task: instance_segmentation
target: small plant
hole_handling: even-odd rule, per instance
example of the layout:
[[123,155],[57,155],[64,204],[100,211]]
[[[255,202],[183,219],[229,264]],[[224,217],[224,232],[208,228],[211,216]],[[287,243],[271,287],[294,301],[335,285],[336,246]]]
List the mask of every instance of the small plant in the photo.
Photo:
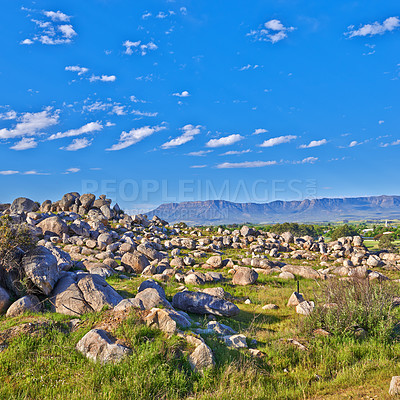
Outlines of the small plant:
[[13,281],[22,281],[24,276],[21,270],[21,267],[19,262],[20,258],[18,255],[20,255],[34,247],[36,240],[26,226],[19,224],[14,224],[9,216],[2,216],[0,219],[0,282],[5,282],[11,275]]
[[332,240],[336,240],[342,237],[355,236],[359,235],[358,234],[357,230],[353,227],[346,224],[345,224],[334,229],[331,234],[331,238]]
[[395,249],[394,240],[392,235],[388,234],[382,234],[380,238],[379,237],[379,241],[378,245],[381,250],[389,250],[391,251]]
[[310,333],[316,329],[321,328],[336,336],[352,336],[356,330],[361,328],[366,331],[367,335],[389,340],[393,334],[394,327],[397,322],[392,307],[393,300],[396,292],[394,287],[390,283],[384,282],[374,282],[370,283],[368,279],[355,279],[348,281],[330,280],[322,289],[322,293],[315,295],[315,302],[316,306],[313,313],[305,319],[304,324],[305,329]]

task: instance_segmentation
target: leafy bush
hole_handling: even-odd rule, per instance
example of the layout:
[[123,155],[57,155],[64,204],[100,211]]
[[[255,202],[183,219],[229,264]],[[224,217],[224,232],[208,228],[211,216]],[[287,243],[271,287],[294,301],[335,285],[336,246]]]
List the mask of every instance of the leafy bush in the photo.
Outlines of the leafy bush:
[[346,224],[345,224],[334,229],[330,235],[332,240],[336,240],[342,237],[352,236],[356,236],[358,235],[358,231],[353,227]]
[[344,336],[353,335],[356,329],[361,328],[365,330],[369,336],[373,336],[388,340],[392,335],[396,320],[392,306],[393,300],[397,291],[392,284],[385,282],[374,282],[370,283],[368,279],[352,279],[351,281],[333,280],[328,281],[322,289],[322,292],[315,297],[315,307],[314,312],[304,320],[304,326],[309,333],[316,329],[321,328],[336,336]]
[[311,225],[294,223],[290,223],[284,222],[286,223],[277,224],[269,226],[264,226],[264,230],[272,232],[277,234],[281,234],[285,232],[291,232],[295,236],[304,236],[308,235],[309,236],[316,237],[324,233],[322,227]]
[[379,238],[379,242],[378,244],[380,249],[385,250],[392,250],[395,248],[393,236],[389,234],[384,234]]

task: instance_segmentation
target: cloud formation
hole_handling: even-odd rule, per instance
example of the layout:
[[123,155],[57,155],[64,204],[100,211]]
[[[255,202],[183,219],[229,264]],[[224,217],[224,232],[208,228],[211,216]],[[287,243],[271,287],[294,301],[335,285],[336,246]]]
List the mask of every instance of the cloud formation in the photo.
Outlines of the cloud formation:
[[60,149],[68,151],[76,151],[88,147],[92,144],[92,140],[88,140],[87,138],[81,138],[77,139],[74,139],[71,144],[70,144],[66,147],[61,147]]
[[62,139],[62,138],[78,136],[99,131],[103,129],[103,125],[99,122],[98,121],[96,122],[92,122],[88,123],[81,127],[77,129],[72,129],[65,132],[59,132],[50,136],[48,140]]
[[285,136],[281,136],[273,138],[271,138],[265,141],[261,144],[258,146],[263,147],[271,147],[282,144],[287,143],[288,143],[293,140],[297,139],[297,136],[291,135],[287,135]]
[[248,161],[246,162],[233,163],[227,162],[220,164],[218,164],[217,167],[218,169],[222,169],[243,168],[257,168],[275,165],[277,165],[277,161]]
[[94,82],[98,81],[105,82],[113,82],[116,80],[116,76],[114,75],[106,75],[98,76],[92,75],[89,79],[90,82]]
[[282,24],[280,20],[273,19],[266,22],[261,28],[257,30],[253,30],[246,35],[251,37],[257,41],[263,41],[270,42],[274,44],[286,38],[287,38],[287,33],[295,30],[295,27],[286,27]]
[[173,96],[184,98],[185,97],[189,97],[190,95],[188,91],[182,91],[181,93],[177,92],[179,93],[173,93]]
[[350,38],[357,37],[373,36],[378,35],[382,35],[387,32],[390,32],[400,27],[400,21],[399,17],[389,17],[381,23],[376,21],[370,24],[363,25],[356,30],[353,25],[348,27],[348,31],[344,34]]
[[305,148],[309,148],[318,147],[323,145],[327,143],[328,141],[325,139],[321,139],[323,140],[314,140],[309,143],[310,144],[305,144],[298,146],[303,149]]
[[21,140],[14,145],[9,148],[15,150],[17,151],[19,151],[35,148],[37,147],[37,143],[34,138],[22,138]]
[[163,149],[166,149],[179,146],[193,140],[196,135],[200,134],[201,126],[199,125],[196,126],[189,124],[180,129],[184,132],[183,133],[182,135],[169,141],[165,143],[161,146]]
[[206,144],[207,147],[211,147],[212,148],[230,145],[234,144],[243,139],[245,138],[239,134],[233,134],[228,136],[217,139],[213,139],[209,140]]
[[126,40],[126,41],[122,43],[125,48],[125,52],[124,53],[128,55],[132,55],[135,52],[139,53],[143,56],[147,54],[148,51],[153,51],[157,49],[158,49],[158,47],[155,43],[151,42],[149,42],[146,44],[141,41],[137,41],[133,42],[129,40]]
[[77,72],[79,76],[80,76],[88,72],[89,70],[88,68],[77,66],[67,66],[66,68],[65,66],[65,71],[76,72]]
[[153,127],[147,126],[139,128],[135,128],[128,132],[122,132],[119,139],[118,143],[114,144],[109,148],[105,150],[109,151],[116,151],[124,149],[135,144],[139,142],[145,138],[150,136],[155,133],[160,131],[166,129],[166,127],[162,125]]

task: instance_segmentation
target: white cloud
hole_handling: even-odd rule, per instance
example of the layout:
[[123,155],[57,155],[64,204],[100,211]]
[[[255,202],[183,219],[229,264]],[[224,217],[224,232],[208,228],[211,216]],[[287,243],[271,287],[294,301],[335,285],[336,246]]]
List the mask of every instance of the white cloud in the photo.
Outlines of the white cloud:
[[37,147],[37,143],[34,138],[23,138],[13,146],[9,148],[11,149],[19,151],[24,150],[35,148]]
[[125,106],[121,105],[114,105],[111,112],[112,113],[119,116],[126,115]]
[[348,32],[344,33],[351,38],[356,37],[360,37],[380,35],[384,34],[384,33],[392,31],[400,27],[400,21],[399,17],[389,17],[380,24],[377,20],[371,24],[362,25],[361,27],[357,29],[353,26],[348,26]]
[[240,68],[239,67],[239,71],[243,71],[251,69],[255,70],[254,69],[260,68],[260,65],[254,65],[248,64],[244,66]]
[[31,39],[27,38],[20,42],[21,45],[32,45],[34,43]]
[[183,15],[187,15],[187,8],[186,7],[182,7],[181,6],[180,11],[182,14]]
[[221,156],[236,155],[246,154],[251,152],[251,150],[249,149],[245,150],[239,151],[228,151],[222,154],[220,154]]
[[381,143],[380,147],[384,147],[385,149],[385,147],[394,146],[400,145],[400,139],[397,140],[389,143]]
[[89,79],[90,82],[94,82],[98,81],[105,82],[113,82],[116,80],[116,76],[114,75],[109,75],[111,76],[106,75],[98,76],[92,75]]
[[133,42],[129,40],[126,40],[123,44],[123,45],[126,49],[125,50],[125,54],[129,55],[133,55],[134,50],[141,53],[142,56],[146,55],[148,51],[152,51],[158,49],[158,47],[155,43],[151,42],[146,43],[148,44],[143,43],[140,41]]
[[75,173],[76,173],[80,171],[80,168],[72,167],[73,168],[68,168],[64,173],[64,174]]
[[217,139],[213,139],[209,140],[206,144],[207,147],[212,147],[212,148],[230,145],[234,144],[243,139],[244,139],[244,137],[238,134],[233,134],[226,137],[224,137]]
[[101,123],[97,121],[98,122],[92,122],[88,123],[81,127],[77,129],[72,129],[65,132],[59,132],[50,136],[48,140],[62,139],[60,138],[72,137],[95,132],[99,131],[103,129],[103,127]]
[[181,129],[184,133],[180,136],[169,141],[160,146],[164,149],[166,149],[179,146],[193,140],[196,135],[200,134],[201,125],[196,126],[189,124],[187,125],[186,125],[182,128]]
[[58,28],[65,38],[70,39],[75,36],[77,35],[77,34],[73,28],[73,26],[71,25],[60,25]]
[[131,97],[130,95],[130,100],[135,103],[146,103],[146,101],[136,98],[136,96],[132,95]]
[[261,147],[271,147],[282,144],[287,143],[297,138],[297,136],[291,135],[287,135],[285,136],[281,136],[269,139],[263,142],[260,146]]
[[360,143],[356,141],[352,141],[349,145],[349,147],[354,147],[360,144]]
[[11,170],[2,170],[4,171],[0,171],[0,175],[12,175],[21,173],[19,171]]
[[48,108],[43,111],[35,113],[23,113],[17,120],[18,122],[13,129],[5,129],[7,128],[0,129],[0,139],[6,139],[19,137],[32,136],[38,135],[42,133],[46,129],[54,125],[58,124],[59,118],[59,111],[51,112],[51,108]]
[[190,167],[190,168],[195,169],[199,169],[207,167],[207,165],[193,165],[191,166]]
[[305,144],[298,146],[303,149],[305,148],[309,148],[318,147],[323,145],[327,143],[328,141],[325,139],[321,139],[323,140],[314,140],[309,143],[310,144]]
[[252,135],[258,135],[263,133],[267,133],[268,131],[268,130],[260,128],[259,129],[255,129],[255,130]]
[[11,110],[4,113],[0,114],[0,120],[13,120],[17,118],[17,113],[13,110]]
[[275,165],[278,163],[275,161],[252,161],[250,162],[245,162],[233,163],[227,162],[220,164],[217,165],[217,168],[221,169],[242,168],[257,168]]
[[379,120],[378,123],[380,125],[384,124],[385,121],[383,120]]
[[88,72],[89,70],[88,68],[77,66],[67,66],[66,68],[65,66],[65,71],[77,72],[79,76],[84,74]]
[[300,161],[294,162],[296,164],[303,164],[310,163],[312,164],[319,160],[318,159],[317,157],[307,157]]
[[143,112],[139,110],[132,110],[131,113],[138,116],[151,117],[156,117],[158,114],[158,112]]
[[191,156],[201,156],[199,157],[205,156],[210,153],[214,151],[212,150],[201,150],[199,151],[191,152],[186,155]]
[[139,128],[135,128],[128,132],[122,132],[120,136],[119,141],[106,150],[111,151],[117,151],[126,148],[135,144],[147,137],[166,128],[166,127],[161,125],[153,127],[147,126]]
[[173,96],[184,98],[185,97],[189,97],[190,95],[188,91],[183,91],[180,93],[173,93]]
[[43,14],[51,19],[55,22],[57,21],[66,22],[70,20],[70,16],[69,16],[65,14],[60,11],[55,12],[53,11],[44,11]]
[[74,139],[71,144],[70,144],[66,147],[61,147],[60,149],[68,151],[76,151],[88,147],[92,144],[92,140],[88,140],[87,138],[81,138],[77,139]]
[[148,12],[144,13],[146,14],[143,14],[141,18],[144,19],[146,19],[152,16],[152,13]]
[[30,170],[22,173],[24,174],[22,175],[50,175],[50,173],[45,173],[39,172],[35,170]]
[[286,38],[288,33],[296,29],[293,27],[286,27],[282,24],[280,20],[275,19],[267,21],[264,26],[257,30],[253,30],[246,35],[252,37],[258,41],[263,41],[270,42],[274,44]]
[[106,122],[106,127],[109,127],[117,125],[116,124],[109,121]]

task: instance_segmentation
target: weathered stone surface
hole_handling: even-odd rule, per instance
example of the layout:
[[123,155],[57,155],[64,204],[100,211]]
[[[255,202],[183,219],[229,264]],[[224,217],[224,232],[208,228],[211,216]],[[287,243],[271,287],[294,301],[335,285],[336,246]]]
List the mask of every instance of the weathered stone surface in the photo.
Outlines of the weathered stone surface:
[[92,206],[95,199],[95,195],[88,193],[89,194],[85,194],[81,195],[79,199],[82,207],[88,210],[89,210],[91,206]]
[[150,264],[146,256],[136,251],[132,253],[126,253],[122,256],[121,261],[123,265],[128,267],[132,270],[137,273],[142,273],[145,268],[150,265]]
[[253,284],[257,281],[258,277],[258,273],[252,269],[247,267],[239,267],[236,271],[232,279],[232,283],[235,285],[239,285],[244,286],[248,285]]
[[7,309],[10,304],[10,296],[6,290],[4,288],[0,287],[0,314],[4,313]]
[[190,364],[192,369],[197,372],[200,372],[206,369],[211,368],[215,365],[215,363],[212,351],[209,346],[204,343],[199,345],[189,357],[188,360]]
[[311,314],[313,311],[315,306],[313,301],[302,301],[304,302],[300,302],[296,307],[296,312],[299,314],[307,316]]
[[270,303],[272,304],[267,304],[262,307],[262,309],[267,310],[274,310],[279,309],[279,305],[278,307],[276,304]]
[[289,272],[295,275],[301,276],[301,277],[309,279],[324,279],[325,277],[326,276],[308,266],[304,266],[292,265],[287,264],[280,269],[284,272]]
[[128,299],[124,299],[118,303],[119,304],[114,307],[114,311],[124,311],[133,308],[141,310],[144,310],[145,308],[142,301],[139,299],[134,298],[130,298]]
[[287,305],[288,307],[295,306],[296,306],[305,300],[301,294],[297,292],[293,292],[288,301]]
[[140,244],[137,248],[138,251],[146,256],[148,259],[153,260],[157,260],[161,261],[164,257],[161,253],[153,248],[149,243],[144,243],[146,244]]
[[23,212],[27,213],[30,212],[34,212],[38,210],[39,208],[38,204],[27,198],[22,197],[15,199],[11,205],[10,210],[12,214],[20,214]]
[[228,326],[223,324],[216,321],[210,321],[207,325],[207,329],[211,329],[212,330],[219,335],[230,335],[238,333],[232,329],[232,328]]
[[390,383],[389,393],[391,396],[395,396],[400,395],[400,376],[393,376]]
[[14,317],[22,314],[28,311],[36,312],[40,312],[42,308],[40,304],[40,300],[36,296],[32,295],[28,295],[19,299],[13,303],[8,309],[6,315],[8,317]]
[[153,308],[161,306],[168,308],[172,308],[171,304],[166,299],[165,297],[161,297],[159,293],[156,289],[152,288],[148,288],[138,293],[135,298],[141,300],[146,310],[150,310]]
[[84,221],[77,219],[69,226],[70,230],[77,235],[89,238],[90,236],[90,225]]
[[48,218],[47,218],[37,224],[37,228],[38,226],[42,231],[43,235],[57,236],[62,237],[63,233],[68,233],[68,228],[67,224],[59,217],[57,216],[53,216]]
[[206,283],[206,275],[200,272],[195,272],[187,275],[184,279],[185,284],[202,285]]
[[234,316],[239,314],[239,310],[237,306],[230,302],[210,295],[205,293],[199,292],[183,291],[174,295],[172,302],[173,306],[187,312],[199,314],[211,314],[221,316],[228,316],[226,317]]
[[294,237],[292,233],[290,232],[285,232],[281,234],[281,236],[285,242],[286,243],[294,243]]
[[165,292],[162,286],[155,281],[151,279],[147,279],[141,283],[138,289],[138,294],[146,289],[151,288],[157,290],[157,291],[162,298],[166,298]]
[[22,262],[22,266],[27,276],[40,291],[46,295],[49,295],[60,277],[61,272],[58,266],[56,257],[52,253],[50,250],[43,246],[37,246],[23,257]]
[[98,275],[82,274],[65,273],[65,275],[60,279],[50,297],[53,311],[64,314],[71,315],[81,315],[88,312],[101,311],[104,306],[108,306],[112,308],[119,304],[122,298],[103,278]]
[[98,361],[103,364],[111,362],[116,363],[120,361],[125,357],[131,353],[132,350],[115,342],[117,341],[106,331],[99,329],[91,329],[77,344],[76,349],[89,359],[95,362]]
[[163,309],[155,308],[144,318],[148,326],[157,328],[169,334],[177,333],[179,327],[184,328],[188,328],[192,323],[185,317],[174,310],[170,309]]
[[218,255],[214,255],[216,256],[211,256],[205,263],[213,268],[221,268],[222,266],[222,257]]
[[230,347],[237,348],[248,348],[246,338],[247,337],[242,334],[237,334],[235,335],[231,335],[223,336],[222,338],[226,345]]

